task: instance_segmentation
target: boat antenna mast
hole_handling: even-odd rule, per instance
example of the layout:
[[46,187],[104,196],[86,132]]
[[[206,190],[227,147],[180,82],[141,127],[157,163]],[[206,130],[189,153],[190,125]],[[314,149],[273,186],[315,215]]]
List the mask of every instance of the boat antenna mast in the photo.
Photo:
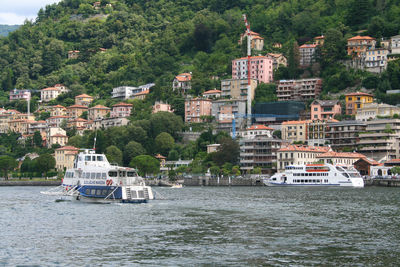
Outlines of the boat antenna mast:
[[96,151],[96,141],[97,133],[97,129],[95,132],[94,141],[93,150]]
[[251,92],[251,64],[251,36],[250,23],[248,22],[246,14],[243,14],[243,19],[246,27],[247,39],[247,78],[248,82],[247,89],[247,125],[250,126],[251,124]]

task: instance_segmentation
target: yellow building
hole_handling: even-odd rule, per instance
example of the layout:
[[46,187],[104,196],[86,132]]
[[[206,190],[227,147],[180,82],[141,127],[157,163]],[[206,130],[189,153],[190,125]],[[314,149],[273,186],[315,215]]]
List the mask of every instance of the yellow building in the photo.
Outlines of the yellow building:
[[65,146],[55,150],[56,168],[57,170],[61,171],[65,169],[73,168],[73,164],[75,157],[75,156],[79,151],[79,149],[75,147],[71,146]]
[[287,121],[282,123],[281,128],[282,140],[286,140],[292,142],[290,143],[297,142],[301,142],[305,143],[307,139],[308,123],[311,121],[305,120],[303,121]]
[[88,107],[92,102],[93,101],[93,97],[89,95],[85,94],[82,94],[75,97],[75,105],[79,105]]
[[354,115],[357,113],[357,109],[363,108],[366,103],[372,103],[373,101],[373,95],[366,93],[360,92],[356,92],[354,93],[350,93],[345,95],[346,107],[346,114],[349,115]]

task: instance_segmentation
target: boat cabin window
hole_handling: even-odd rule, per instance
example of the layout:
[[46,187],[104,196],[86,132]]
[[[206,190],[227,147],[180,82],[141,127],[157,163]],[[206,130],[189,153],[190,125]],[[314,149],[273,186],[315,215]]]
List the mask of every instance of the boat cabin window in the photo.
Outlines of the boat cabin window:
[[89,172],[87,173],[86,174],[85,178],[89,179],[90,177],[90,173]]
[[103,161],[103,156],[97,156],[97,161]]
[[106,179],[107,178],[107,174],[106,173],[102,173],[102,179]]
[[91,161],[91,156],[85,156],[85,161]]
[[126,175],[126,171],[119,171],[119,177],[125,177]]
[[102,174],[100,173],[96,173],[96,179],[101,179]]
[[128,171],[127,174],[128,177],[135,177],[136,175],[137,174],[133,171]]
[[117,171],[109,171],[109,177],[117,177],[118,175]]
[[95,179],[96,177],[96,173],[91,173],[91,179]]

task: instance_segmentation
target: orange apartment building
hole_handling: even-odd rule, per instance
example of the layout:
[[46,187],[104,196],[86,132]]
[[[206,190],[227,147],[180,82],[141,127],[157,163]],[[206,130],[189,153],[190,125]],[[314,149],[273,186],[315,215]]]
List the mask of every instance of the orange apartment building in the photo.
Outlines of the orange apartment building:
[[208,99],[195,98],[193,99],[189,99],[185,100],[185,122],[202,122],[201,116],[210,116],[211,114],[212,101]]
[[348,55],[352,55],[354,57],[360,57],[362,53],[363,55],[368,50],[375,48],[376,42],[375,38],[374,38],[367,36],[354,36],[356,37],[349,38],[347,41],[347,53]]
[[358,109],[363,108],[365,104],[374,102],[373,101],[373,95],[371,94],[360,92],[356,92],[354,93],[350,93],[345,95],[346,109],[346,114],[349,115],[356,115]]

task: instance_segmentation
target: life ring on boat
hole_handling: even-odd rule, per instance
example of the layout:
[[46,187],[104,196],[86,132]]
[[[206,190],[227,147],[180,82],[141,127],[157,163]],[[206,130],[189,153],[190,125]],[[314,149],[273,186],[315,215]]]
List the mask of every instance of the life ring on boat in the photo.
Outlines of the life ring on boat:
[[107,180],[106,179],[106,184],[107,186],[111,186],[113,184],[113,180],[111,179]]

